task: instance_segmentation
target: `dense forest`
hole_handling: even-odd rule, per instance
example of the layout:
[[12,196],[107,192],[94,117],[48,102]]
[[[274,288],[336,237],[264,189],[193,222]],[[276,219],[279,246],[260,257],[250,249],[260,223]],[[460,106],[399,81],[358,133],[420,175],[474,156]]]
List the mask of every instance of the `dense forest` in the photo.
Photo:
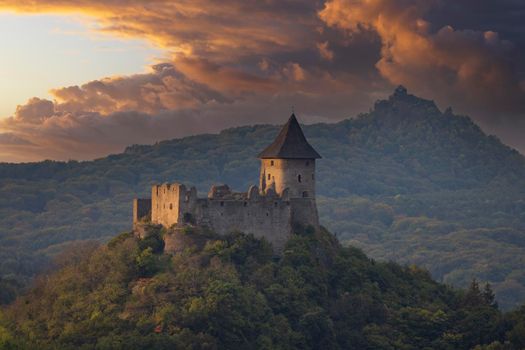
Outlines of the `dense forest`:
[[[455,115],[449,108],[442,113],[433,102],[416,97],[399,88],[388,100],[378,101],[369,113],[334,124],[316,124],[303,127],[307,138],[323,157],[317,164],[318,203],[321,221],[344,244],[359,247],[373,258],[382,261],[394,260],[403,264],[414,264],[429,269],[433,277],[448,284],[466,288],[473,278],[492,284],[500,306],[505,309],[518,307],[525,299],[525,158],[496,139],[487,135],[467,117]],[[196,186],[203,196],[213,183],[226,183],[238,191],[258,182],[259,160],[255,157],[277,134],[279,126],[262,125],[229,129],[215,135],[201,135],[161,142],[150,146],[129,146],[124,153],[86,162],[45,162],[22,164],[0,164],[0,297],[3,302],[11,301],[19,290],[57,254],[72,244],[93,239],[103,242],[109,240],[113,233],[129,229],[131,224],[131,198],[147,195],[152,183],[179,182]]]
[[[474,279],[467,290],[456,290],[432,280],[428,272],[413,266],[403,267],[395,263],[381,263],[370,259],[358,249],[341,247],[334,236],[323,229],[317,232],[310,228],[299,230],[288,242],[281,256],[275,256],[269,244],[252,236],[239,233],[222,236],[191,227],[173,232],[151,227],[147,237],[141,240],[126,232],[100,247],[85,243],[56,257],[57,271],[41,277],[30,292],[5,309],[0,319],[0,348],[5,349],[330,349],[521,349],[525,347],[525,307],[507,314],[500,313],[489,285],[479,285]],[[163,254],[163,238],[167,234],[182,235],[177,255]]]

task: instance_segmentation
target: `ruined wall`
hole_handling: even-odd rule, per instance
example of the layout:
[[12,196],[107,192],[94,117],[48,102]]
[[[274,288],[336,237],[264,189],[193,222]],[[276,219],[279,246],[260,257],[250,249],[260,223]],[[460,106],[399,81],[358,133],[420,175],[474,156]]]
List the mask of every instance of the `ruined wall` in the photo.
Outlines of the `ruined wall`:
[[317,229],[319,228],[319,221],[317,207],[315,198],[290,198],[290,205],[292,209],[291,217],[292,225],[299,224],[303,226],[307,226],[310,225]]
[[195,214],[198,223],[209,227],[214,231],[220,234],[227,234],[235,231],[247,233],[250,233],[259,238],[265,237],[278,250],[282,250],[284,245],[292,231],[291,224],[291,209],[289,201],[284,201],[276,197],[263,196],[246,200],[212,199],[199,199]]
[[180,224],[189,223],[187,214],[193,214],[195,210],[195,206],[197,202],[197,189],[194,187],[187,191],[186,186],[177,183],[165,184],[153,186],[151,190],[151,223],[160,224],[169,227],[175,224]]
[[133,223],[134,225],[140,221],[144,218],[148,219],[150,218],[151,208],[151,199],[137,198],[133,199]]
[[[315,198],[291,198],[289,189],[283,189],[280,196],[271,188],[261,194],[256,186],[251,186],[248,192],[240,193],[231,192],[227,186],[214,186],[210,191],[207,198],[197,198],[197,190],[193,187],[188,191],[184,185],[176,184],[165,184],[152,187],[151,212],[151,222],[157,224],[161,224],[166,227],[170,227],[174,225],[181,227],[187,224],[209,227],[213,231],[222,235],[237,231],[252,234],[259,238],[265,237],[274,247],[278,251],[282,250],[287,240],[292,233],[294,224],[299,223],[304,226],[311,225],[318,228],[318,217]],[[314,189],[310,181],[298,187],[298,191]]]
[[277,194],[281,195],[287,187],[289,190],[289,196],[292,198],[315,198],[315,159],[261,159],[260,188],[264,194],[268,188],[274,188]]
[[291,221],[292,211],[289,201],[271,193],[260,197],[258,187],[252,186],[247,193],[231,193],[226,185],[212,188],[208,198],[197,198],[196,188],[192,188],[188,191],[184,185],[178,184],[164,184],[152,187],[151,214],[152,223],[161,224],[166,227],[170,227],[174,225],[182,226],[186,224],[191,224],[208,227],[218,234],[226,234],[237,231],[246,233],[250,233],[259,238],[264,237],[273,244],[277,250],[281,250],[292,231]]
[[[161,224],[167,227],[169,227],[181,221],[181,211],[182,213],[181,205],[182,205],[189,200],[189,194],[185,186],[177,183],[167,184],[157,185],[152,187],[151,212],[151,221],[154,223]],[[196,198],[196,190],[195,193]]]

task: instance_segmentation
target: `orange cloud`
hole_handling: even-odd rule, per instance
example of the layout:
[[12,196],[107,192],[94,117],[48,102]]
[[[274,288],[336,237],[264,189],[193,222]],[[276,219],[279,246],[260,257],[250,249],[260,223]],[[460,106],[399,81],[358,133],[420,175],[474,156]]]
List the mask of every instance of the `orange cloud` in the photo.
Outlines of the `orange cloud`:
[[152,65],[150,73],[121,77],[108,78],[89,82],[81,86],[73,86],[55,89],[50,92],[55,98],[55,110],[63,112],[96,112],[102,114],[109,114],[121,111],[136,111],[146,113],[156,113],[163,110],[193,108],[200,104],[214,101],[225,103],[231,101],[221,93],[207,86],[189,79],[170,63]]
[[264,52],[269,54],[276,51],[293,50],[303,46],[312,28],[318,21],[315,4],[311,2],[290,0],[276,1],[247,1],[227,0],[218,2],[206,0],[155,0],[151,1],[131,0],[124,1],[80,0],[63,1],[57,0],[34,1],[30,0],[1,0],[0,9],[28,13],[75,13],[87,15],[97,19],[103,31],[122,36],[143,37],[174,53],[181,53],[185,55],[212,56],[228,60],[233,56],[251,55],[255,52]]
[[41,159],[91,158],[120,150],[131,143],[144,143],[201,132],[213,132],[225,127],[258,122],[280,122],[292,104],[310,121],[340,119],[368,109],[373,102],[391,90],[392,85],[404,84],[417,94],[437,99],[442,105],[451,105],[480,119],[487,126],[503,117],[511,120],[525,111],[524,79],[520,82],[508,58],[514,47],[493,31],[454,30],[451,26],[435,27],[427,17],[428,11],[450,0],[331,0],[324,2],[305,0],[260,1],[254,0],[225,0],[220,2],[208,0],[41,0],[0,0],[0,10],[27,13],[55,13],[88,15],[95,20],[101,31],[122,37],[145,38],[167,51],[164,63],[153,65],[148,73],[99,79],[77,86],[59,87],[52,90],[53,101],[34,98],[18,108],[12,117],[0,122],[0,159]]
[[450,26],[446,26],[436,31],[430,31],[431,24],[424,19],[424,15],[434,6],[440,3],[436,0],[403,0],[399,1],[379,0],[329,0],[319,15],[330,26],[338,28],[351,35],[365,29],[374,30],[379,36],[382,42],[381,57],[376,66],[380,73],[393,84],[403,84],[418,92],[434,96],[441,102],[452,104],[461,109],[480,113],[489,109],[494,112],[523,112],[525,108],[525,95],[519,87],[519,82],[508,59],[509,53],[512,49],[510,42],[500,39],[497,33],[491,31],[455,30]]

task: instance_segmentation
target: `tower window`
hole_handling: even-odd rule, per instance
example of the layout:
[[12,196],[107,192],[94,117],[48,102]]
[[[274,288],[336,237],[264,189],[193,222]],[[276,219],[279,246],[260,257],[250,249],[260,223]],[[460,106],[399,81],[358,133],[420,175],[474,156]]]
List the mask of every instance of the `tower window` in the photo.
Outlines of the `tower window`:
[[308,192],[307,191],[303,191],[302,193],[302,197],[305,198],[309,197],[308,196]]
[[309,161],[306,161],[305,165],[308,166],[309,166]]
[[298,176],[298,182],[301,183],[302,179],[300,173]]
[[271,167],[272,166],[274,166],[274,162],[272,159],[270,162]]
[[169,207],[171,211],[173,208],[173,206],[171,202]]
[[268,180],[272,179],[271,178],[271,174],[268,174]]

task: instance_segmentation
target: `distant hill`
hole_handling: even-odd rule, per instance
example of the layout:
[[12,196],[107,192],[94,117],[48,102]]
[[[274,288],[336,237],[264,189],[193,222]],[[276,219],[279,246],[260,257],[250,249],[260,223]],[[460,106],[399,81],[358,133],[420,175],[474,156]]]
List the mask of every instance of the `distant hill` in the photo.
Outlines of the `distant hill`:
[[[473,277],[493,283],[500,305],[506,308],[515,307],[525,299],[525,158],[516,151],[504,145],[495,137],[486,135],[467,117],[455,115],[450,109],[442,113],[433,102],[410,95],[401,87],[388,100],[378,101],[370,112],[335,124],[316,124],[303,127],[307,138],[323,157],[318,163],[318,202],[322,224],[334,232],[343,243],[358,246],[375,258],[419,265],[428,268],[435,278],[459,286],[466,286]],[[150,184],[166,182],[180,182],[196,186],[204,194],[213,183],[227,183],[239,191],[258,181],[259,162],[255,155],[276,136],[278,126],[261,125],[228,129],[216,135],[202,135],[161,142],[151,146],[130,146],[123,153],[88,162],[50,162],[0,165],[0,283],[13,283],[12,278],[29,277],[43,266],[48,256],[53,255],[75,240],[107,240],[114,232],[129,229],[131,219],[131,199],[136,196],[147,196]]]
[[[499,311],[490,287],[473,281],[467,290],[456,290],[433,281],[426,270],[371,260],[356,248],[342,248],[327,230],[299,230],[287,243],[281,256],[275,257],[268,243],[240,233],[218,236],[210,232],[189,227],[175,232],[151,228],[147,238],[140,240],[127,233],[117,236],[105,246],[79,245],[59,258],[57,271],[40,278],[30,292],[5,309],[0,309],[0,349],[157,349],[313,349],[335,350],[342,349],[464,349],[487,350],[521,349],[525,344],[525,307],[507,314]],[[162,254],[165,235],[173,235],[180,243],[176,256]]]

